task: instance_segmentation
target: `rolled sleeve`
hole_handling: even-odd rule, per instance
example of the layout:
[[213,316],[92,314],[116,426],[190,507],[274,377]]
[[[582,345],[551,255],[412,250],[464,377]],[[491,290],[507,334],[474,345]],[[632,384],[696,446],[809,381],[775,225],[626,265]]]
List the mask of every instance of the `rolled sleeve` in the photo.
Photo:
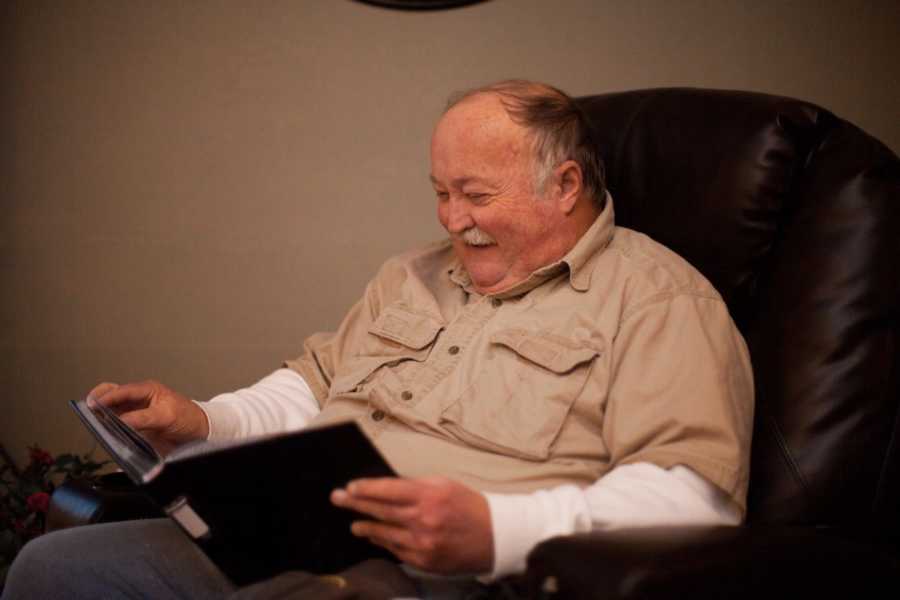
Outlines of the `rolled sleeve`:
[[639,308],[624,321],[614,345],[613,381],[603,425],[603,434],[610,448],[612,467],[647,461],[664,468],[686,465],[725,492],[743,513],[746,506],[753,411],[753,379],[746,345],[734,326],[723,301],[717,297],[694,294],[682,294],[656,299]]

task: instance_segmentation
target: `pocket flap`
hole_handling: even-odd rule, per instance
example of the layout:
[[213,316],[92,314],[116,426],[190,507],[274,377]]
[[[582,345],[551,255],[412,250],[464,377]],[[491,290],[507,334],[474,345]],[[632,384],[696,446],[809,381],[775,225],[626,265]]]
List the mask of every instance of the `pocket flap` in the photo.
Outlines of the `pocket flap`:
[[522,357],[557,374],[565,374],[572,370],[579,365],[592,359],[601,353],[599,349],[558,336],[547,334],[541,334],[517,329],[501,330],[491,336],[491,342],[505,346]]
[[396,342],[412,349],[419,350],[430,344],[435,338],[443,326],[441,322],[428,315],[412,312],[401,306],[392,305],[387,307],[367,330],[376,336]]

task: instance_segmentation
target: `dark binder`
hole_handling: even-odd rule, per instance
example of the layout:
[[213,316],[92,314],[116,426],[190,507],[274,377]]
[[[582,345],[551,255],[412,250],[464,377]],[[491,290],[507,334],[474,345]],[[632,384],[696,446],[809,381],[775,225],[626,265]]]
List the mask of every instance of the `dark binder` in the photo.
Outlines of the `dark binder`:
[[195,443],[179,449],[163,459],[139,434],[120,420],[112,411],[101,406],[89,407],[84,400],[70,403],[83,422],[132,481],[162,508],[236,585],[246,585],[294,568],[317,573],[335,573],[367,558],[396,559],[386,551],[350,533],[350,523],[360,515],[330,504],[330,492],[356,478],[394,476],[394,472],[355,421],[227,443]]

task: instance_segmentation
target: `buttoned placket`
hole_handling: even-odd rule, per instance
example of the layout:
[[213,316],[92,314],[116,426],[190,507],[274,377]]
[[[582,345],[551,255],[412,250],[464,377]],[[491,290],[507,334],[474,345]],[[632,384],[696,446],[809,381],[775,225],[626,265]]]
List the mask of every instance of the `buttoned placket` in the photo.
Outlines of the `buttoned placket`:
[[426,397],[448,377],[452,374],[462,360],[476,333],[481,330],[488,321],[495,317],[498,308],[502,303],[493,303],[489,297],[480,297],[479,301],[467,305],[442,331],[427,359],[422,363],[421,368],[413,377],[413,382],[408,391],[411,397],[406,399],[413,404]]
[[[437,402],[441,405],[433,408],[442,409],[449,399],[430,397],[448,377],[452,377],[454,372],[464,357],[466,351],[475,336],[485,325],[488,321],[496,317],[505,302],[500,298],[484,296],[479,296],[477,301],[469,304],[449,323],[443,328],[427,358],[408,372],[408,384],[393,395],[401,404],[413,408],[423,402]],[[370,422],[369,433],[375,439],[391,424],[391,415],[381,408],[370,406],[368,415]]]

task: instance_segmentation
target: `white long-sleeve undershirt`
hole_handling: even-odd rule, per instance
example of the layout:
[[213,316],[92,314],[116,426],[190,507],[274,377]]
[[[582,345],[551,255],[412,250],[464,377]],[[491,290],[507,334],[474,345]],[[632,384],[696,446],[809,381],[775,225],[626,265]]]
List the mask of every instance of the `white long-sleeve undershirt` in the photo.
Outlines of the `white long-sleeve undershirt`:
[[250,387],[216,396],[206,403],[197,403],[206,413],[209,424],[209,440],[241,439],[247,437],[302,429],[319,413],[320,408],[311,390],[303,378],[291,369],[281,368]]
[[[723,492],[688,467],[679,465],[666,470],[650,463],[637,463],[617,467],[586,488],[568,485],[522,494],[484,493],[490,509],[494,544],[494,566],[489,579],[523,571],[527,554],[538,543],[551,537],[594,530],[661,525],[738,525],[742,515]],[[238,439],[243,437],[301,429],[319,412],[319,405],[306,382],[293,370],[281,368],[250,387],[217,396],[205,403],[197,403],[207,415],[210,427],[210,439]]]

